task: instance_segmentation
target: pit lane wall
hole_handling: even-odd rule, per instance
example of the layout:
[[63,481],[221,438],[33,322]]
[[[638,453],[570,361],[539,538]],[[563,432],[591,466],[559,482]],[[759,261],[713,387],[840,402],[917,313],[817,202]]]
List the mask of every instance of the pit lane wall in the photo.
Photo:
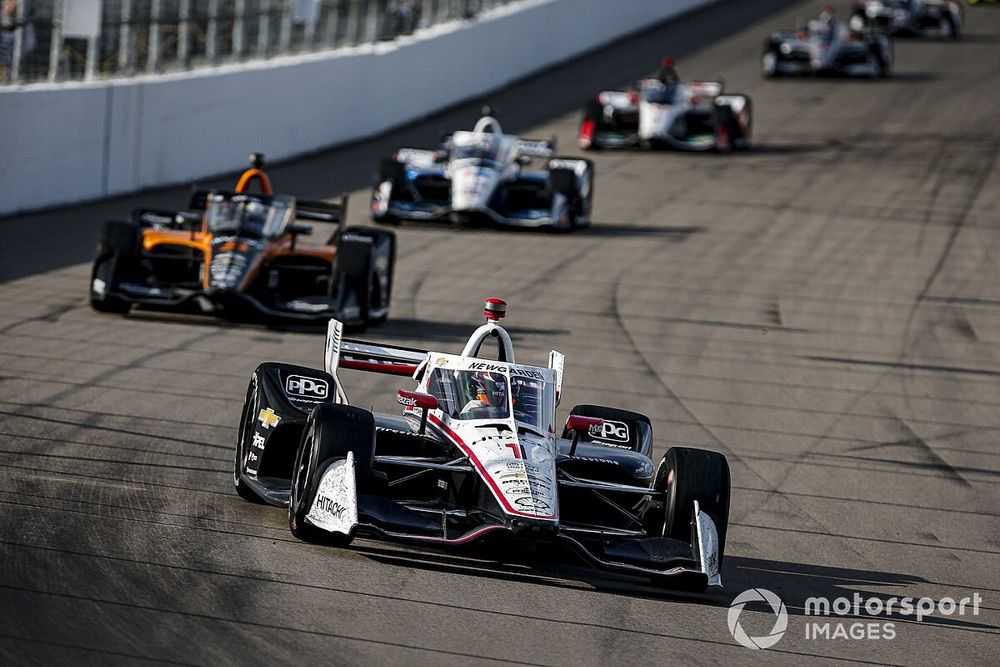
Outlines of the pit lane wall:
[[698,7],[711,4],[714,0],[522,0],[481,15],[477,20],[438,25],[397,41],[200,70],[106,81],[0,87],[0,215],[90,200],[146,188],[182,183],[243,168],[249,152],[260,151],[277,160],[368,137],[500,87],[606,43]]

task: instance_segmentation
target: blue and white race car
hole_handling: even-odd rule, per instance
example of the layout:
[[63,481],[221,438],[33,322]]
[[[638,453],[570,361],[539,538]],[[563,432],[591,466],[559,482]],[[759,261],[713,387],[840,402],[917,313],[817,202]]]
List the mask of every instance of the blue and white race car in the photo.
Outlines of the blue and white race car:
[[397,150],[392,158],[381,161],[371,200],[372,218],[379,223],[396,223],[402,220],[425,221],[449,221],[463,225],[488,224],[522,227],[548,227],[564,232],[589,225],[592,206],[594,169],[591,160],[555,156],[554,141],[527,140],[503,132],[497,119],[487,115],[479,120],[472,131],[458,131],[444,137],[437,150],[404,148]]

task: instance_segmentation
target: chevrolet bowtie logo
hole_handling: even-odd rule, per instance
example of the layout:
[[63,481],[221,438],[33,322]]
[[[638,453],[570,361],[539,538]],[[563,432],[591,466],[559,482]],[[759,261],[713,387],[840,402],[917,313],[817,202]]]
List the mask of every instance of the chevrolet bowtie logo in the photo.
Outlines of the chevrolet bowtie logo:
[[265,429],[267,429],[278,424],[281,417],[274,413],[272,409],[268,407],[260,411],[258,418],[259,421]]

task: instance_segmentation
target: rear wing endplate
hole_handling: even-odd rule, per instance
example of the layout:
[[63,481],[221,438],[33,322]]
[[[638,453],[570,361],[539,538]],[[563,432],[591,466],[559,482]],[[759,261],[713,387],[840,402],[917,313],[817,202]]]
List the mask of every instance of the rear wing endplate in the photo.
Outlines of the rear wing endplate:
[[563,384],[565,356],[561,353],[552,349],[549,356],[549,367],[555,371],[556,381],[556,405],[559,405],[561,398]]
[[412,377],[427,357],[428,351],[346,339],[343,338],[343,324],[332,318],[328,327],[325,362],[325,371],[336,377],[337,369],[342,368],[393,375]]

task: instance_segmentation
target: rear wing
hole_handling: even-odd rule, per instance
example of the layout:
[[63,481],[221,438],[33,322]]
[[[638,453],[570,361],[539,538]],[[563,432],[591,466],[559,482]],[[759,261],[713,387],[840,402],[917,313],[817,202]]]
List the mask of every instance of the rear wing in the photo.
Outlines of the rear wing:
[[427,351],[411,348],[400,347],[347,339],[343,339],[343,324],[337,320],[331,319],[328,326],[324,365],[326,372],[336,377],[337,370],[341,368],[401,376],[413,377],[428,355]]
[[554,136],[551,140],[546,140],[518,139],[518,149],[520,154],[534,157],[545,158],[549,158],[554,155],[556,148],[556,140]]
[[[342,193],[338,201],[332,202],[296,199],[296,215],[298,219],[320,222],[341,223],[346,219],[348,197],[347,193]],[[197,190],[192,194],[189,204],[189,211],[202,211],[206,209],[209,196],[220,195],[227,199],[234,197],[237,193],[219,190]],[[263,195],[242,193],[242,196],[258,197],[263,201],[269,201],[272,195]]]
[[[548,158],[555,154],[557,142],[555,137],[548,140],[539,140],[518,138],[517,146],[520,154],[533,157]],[[441,146],[440,151],[447,152],[451,150],[453,139],[453,134],[444,134],[440,141]]]

